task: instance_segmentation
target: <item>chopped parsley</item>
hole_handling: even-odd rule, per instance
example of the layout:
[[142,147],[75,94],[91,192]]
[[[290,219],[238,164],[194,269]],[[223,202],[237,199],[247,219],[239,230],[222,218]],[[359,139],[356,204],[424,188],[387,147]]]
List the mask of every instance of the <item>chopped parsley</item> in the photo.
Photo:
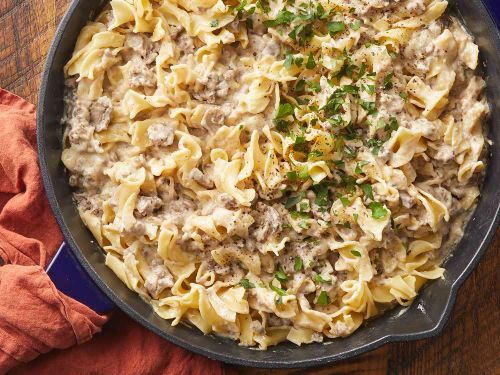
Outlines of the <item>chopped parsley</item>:
[[288,180],[289,180],[293,182],[297,181],[298,179],[298,175],[296,171],[290,171],[292,172],[288,172],[286,173]]
[[345,93],[349,93],[355,95],[356,95],[359,93],[359,89],[357,86],[351,85],[343,85],[342,87],[342,91]]
[[387,90],[388,89],[392,89],[393,87],[392,79],[394,75],[394,72],[392,72],[390,73],[384,77],[383,84],[383,88]]
[[361,253],[357,250],[353,249],[352,251],[351,249],[351,252],[354,256],[359,257],[361,257]]
[[306,82],[309,88],[314,92],[319,92],[321,91],[321,87],[319,83],[311,81],[308,81]]
[[327,26],[329,34],[332,36],[334,36],[334,35],[342,32],[345,31],[346,27],[345,23],[341,21],[335,21],[331,22],[328,22]]
[[310,53],[307,60],[306,64],[306,68],[309,69],[314,69],[316,67],[316,63],[312,54],[313,53]]
[[303,220],[302,220],[298,222],[298,226],[301,228],[306,230],[309,229],[309,223],[307,221]]
[[290,196],[285,204],[285,208],[288,209],[289,209],[296,206],[304,197],[304,192],[302,192],[295,196]]
[[308,169],[307,165],[304,166],[300,168],[298,175],[299,179],[303,180],[307,180],[309,177]]
[[353,148],[349,146],[345,146],[344,151],[346,157],[350,158],[354,158],[356,155],[356,150]]
[[324,280],[320,274],[315,274],[313,278],[316,283],[329,283],[332,281],[328,280]]
[[403,92],[399,92],[401,93],[399,94],[401,98],[405,101],[409,100],[408,99],[408,97],[407,93]]
[[293,54],[289,53],[287,53],[285,57],[284,66],[286,68],[290,70],[293,64],[297,66],[297,67],[301,67],[304,59],[302,56],[294,56]]
[[251,289],[256,287],[254,283],[251,282],[247,279],[241,279],[237,285],[238,285],[244,288],[245,289]]
[[304,200],[302,200],[299,204],[299,211],[302,212],[308,212],[310,209],[309,201],[306,199]]
[[[267,20],[262,23],[267,27],[274,27],[279,25],[291,23],[295,18],[295,14],[287,10],[283,10],[285,9],[279,11],[275,20]],[[246,0],[242,0],[245,1],[246,3]]]
[[387,209],[384,207],[382,203],[373,201],[375,202],[370,203],[369,207],[372,212],[372,217],[375,219],[379,220],[385,218],[388,213]]
[[330,298],[326,291],[321,291],[318,297],[317,302],[320,306],[326,306],[330,304]]
[[371,95],[373,95],[375,92],[375,85],[363,85],[362,87],[364,91]]
[[374,200],[373,192],[372,187],[370,184],[364,183],[366,184],[361,184],[360,187],[361,188],[363,192],[366,197],[372,200]]
[[303,268],[303,261],[300,257],[296,257],[294,263],[294,271],[298,272],[302,270]]
[[219,25],[219,21],[217,20],[212,20],[210,23],[210,27],[214,28],[218,26]]
[[351,29],[356,31],[360,29],[362,24],[360,20],[356,20],[350,25]]
[[279,265],[277,270],[275,274],[275,277],[278,281],[282,282],[284,282],[288,281],[288,277],[281,266],[282,265]]
[[386,125],[386,130],[390,132],[391,134],[394,130],[395,132],[399,127],[398,121],[397,121],[396,117],[391,116],[389,120],[389,122],[387,126]]
[[367,146],[372,148],[372,154],[377,156],[384,142],[383,140],[372,138],[367,141]]
[[323,156],[323,152],[322,152],[319,150],[312,150],[308,155],[308,161],[313,160],[322,156]]
[[275,118],[278,119],[279,119],[293,115],[293,108],[291,104],[289,103],[285,103],[279,105],[277,113]]
[[341,202],[343,206],[344,207],[348,207],[350,203],[347,197],[339,197],[339,199]]
[[293,29],[288,35],[291,39],[299,44],[299,46],[303,46],[308,41],[312,39],[313,35],[313,31],[312,24],[308,23],[310,24],[300,24]]
[[327,184],[322,183],[322,184],[315,185],[314,184],[313,189],[316,195],[315,202],[318,206],[323,207],[328,206],[329,202],[328,196],[329,192],[329,188]]
[[256,8],[255,6],[252,7],[247,10],[245,10],[246,5],[247,7],[248,1],[249,0],[241,0],[241,1],[238,6],[234,7],[230,7],[235,10],[236,10],[238,20],[244,18],[244,16],[248,16],[251,15],[255,12]]
[[376,103],[374,102],[372,102],[361,100],[360,104],[362,108],[366,111],[368,115],[373,115],[377,114]]
[[271,281],[269,284],[269,286],[270,288],[281,297],[287,295],[286,291],[280,288],[273,285]]
[[298,93],[303,92],[305,88],[306,82],[304,79],[299,79],[301,80],[298,80],[295,86],[294,91]]
[[362,169],[365,165],[369,164],[370,163],[366,161],[362,161],[357,163],[355,169],[355,173],[359,174],[363,174],[364,173]]

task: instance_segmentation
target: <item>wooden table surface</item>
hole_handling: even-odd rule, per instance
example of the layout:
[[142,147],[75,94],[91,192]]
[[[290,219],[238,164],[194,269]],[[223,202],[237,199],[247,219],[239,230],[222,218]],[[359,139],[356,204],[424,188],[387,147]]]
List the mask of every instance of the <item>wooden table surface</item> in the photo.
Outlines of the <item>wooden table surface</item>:
[[[330,367],[313,370],[288,370],[278,371],[236,368],[240,374],[406,374],[444,375],[459,374],[500,374],[500,300],[498,291],[500,259],[498,251],[500,244],[500,232],[497,232],[495,239],[478,267],[462,286],[450,319],[444,331],[439,337],[407,343],[389,344],[355,359],[343,362]],[[71,0],[0,0],[0,86],[36,103],[42,70],[47,52],[57,25]]]

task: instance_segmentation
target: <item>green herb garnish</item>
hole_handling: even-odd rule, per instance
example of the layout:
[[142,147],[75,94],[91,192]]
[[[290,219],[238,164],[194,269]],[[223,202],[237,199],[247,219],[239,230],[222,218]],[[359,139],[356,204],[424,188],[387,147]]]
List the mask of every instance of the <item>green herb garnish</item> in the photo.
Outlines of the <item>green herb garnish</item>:
[[296,257],[294,263],[294,271],[298,272],[303,269],[303,261],[300,257]]
[[336,34],[344,31],[346,27],[344,22],[338,21],[334,21],[332,22],[328,22],[327,26],[329,34],[332,36],[333,36]]
[[247,279],[241,279],[237,285],[238,285],[244,288],[245,289],[251,289],[256,287],[254,283],[251,282]]
[[327,291],[321,291],[318,297],[317,302],[320,306],[326,306],[330,304],[330,298],[326,292]]
[[351,29],[356,31],[360,29],[362,24],[360,20],[356,20],[350,25]]
[[364,173],[362,169],[365,165],[369,164],[370,163],[366,161],[362,161],[357,163],[355,169],[355,173],[359,174],[363,174]]
[[348,207],[350,203],[347,197],[339,197],[339,199],[341,202],[343,206],[344,207]]
[[354,256],[359,257],[361,257],[361,253],[357,250],[351,250],[351,252]]
[[324,280],[320,274],[315,274],[313,278],[316,283],[330,283],[330,281],[328,280]]
[[280,296],[284,296],[287,295],[286,291],[280,288],[273,285],[271,281],[268,286],[276,293]]
[[278,265],[278,268],[275,274],[275,278],[279,281],[281,282],[285,282],[288,281],[288,277],[281,266],[282,265]]
[[311,52],[308,57],[308,59],[306,63],[306,68],[309,69],[314,69],[316,67],[316,63],[312,54]]
[[366,183],[361,185],[360,186],[363,192],[366,197],[372,200],[374,200],[373,192],[372,187],[371,185]]
[[298,195],[294,196],[290,196],[285,204],[285,208],[288,209],[289,209],[296,206],[304,197],[304,192],[300,192]]
[[368,94],[373,95],[375,92],[375,85],[363,85],[363,90],[367,92]]
[[385,78],[384,76],[383,84],[383,88],[386,89],[392,89],[393,86],[392,79],[394,76],[394,72],[389,73]]
[[297,181],[298,177],[298,175],[296,171],[286,172],[288,180],[292,181],[293,182]]
[[361,107],[366,111],[368,115],[373,115],[377,113],[376,107],[376,103],[362,100],[360,103]]
[[295,17],[295,14],[287,10],[280,10],[278,14],[277,15],[276,19],[272,20],[267,20],[262,23],[267,27],[273,27],[284,24],[287,24],[293,21]]
[[387,209],[379,202],[371,202],[369,206],[369,207],[372,212],[372,217],[378,220],[383,219],[388,213]]
[[289,103],[285,103],[279,105],[277,113],[275,118],[277,119],[281,119],[282,118],[287,117],[293,114],[293,106]]

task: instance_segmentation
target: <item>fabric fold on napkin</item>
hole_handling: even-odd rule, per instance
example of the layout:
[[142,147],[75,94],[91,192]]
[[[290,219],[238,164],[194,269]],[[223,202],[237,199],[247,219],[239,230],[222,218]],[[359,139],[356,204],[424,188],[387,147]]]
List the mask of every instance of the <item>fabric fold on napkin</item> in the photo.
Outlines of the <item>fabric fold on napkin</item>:
[[220,374],[224,372],[220,363],[188,352],[162,339],[119,312],[114,313],[109,324],[103,327],[109,317],[99,315],[84,305],[58,291],[44,270],[62,242],[62,236],[48,205],[45,195],[37,161],[35,107],[12,93],[0,89],[0,256],[5,264],[0,267],[0,375],[10,370],[12,374],[53,374],[59,372],[75,374],[195,374]]

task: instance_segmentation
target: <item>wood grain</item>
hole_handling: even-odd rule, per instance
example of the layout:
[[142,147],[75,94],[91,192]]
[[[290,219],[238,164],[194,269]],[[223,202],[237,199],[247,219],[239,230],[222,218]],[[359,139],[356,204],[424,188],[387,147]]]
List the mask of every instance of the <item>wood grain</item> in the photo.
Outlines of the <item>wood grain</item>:
[[[326,368],[310,370],[286,370],[276,371],[231,367],[236,373],[245,375],[338,374],[392,374],[405,375],[500,374],[500,296],[498,292],[500,259],[497,251],[500,247],[500,230],[481,263],[464,284],[459,293],[456,304],[450,319],[444,331],[439,337],[407,343],[390,344],[352,360],[343,362]],[[38,95],[38,90],[45,57],[57,25],[71,0],[0,0],[0,86],[36,103]]]

